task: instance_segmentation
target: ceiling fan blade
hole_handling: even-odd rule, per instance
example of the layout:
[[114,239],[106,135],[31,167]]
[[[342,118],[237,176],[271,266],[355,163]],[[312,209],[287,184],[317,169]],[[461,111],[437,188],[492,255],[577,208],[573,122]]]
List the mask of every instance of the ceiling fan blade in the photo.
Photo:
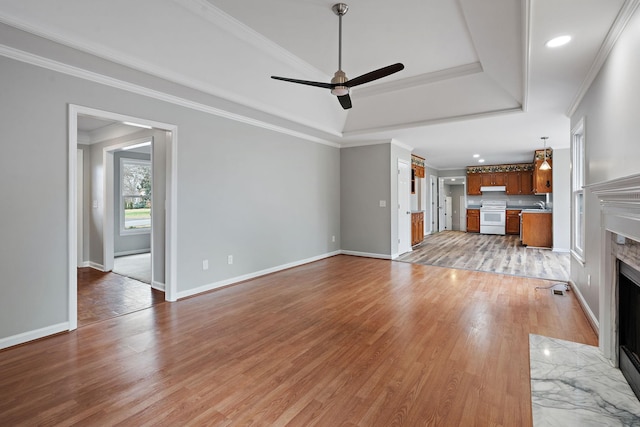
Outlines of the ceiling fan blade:
[[349,94],[345,94],[347,95],[338,96],[338,99],[344,110],[352,108],[352,104],[351,102],[350,95]]
[[401,63],[397,63],[392,65],[381,68],[362,75],[352,79],[348,80],[344,85],[348,87],[353,87],[373,81],[387,76],[400,71],[404,69],[404,65]]
[[312,81],[294,79],[275,76],[271,76],[272,80],[273,79],[301,84],[318,87],[330,89],[332,89],[335,85],[331,83],[318,82]]

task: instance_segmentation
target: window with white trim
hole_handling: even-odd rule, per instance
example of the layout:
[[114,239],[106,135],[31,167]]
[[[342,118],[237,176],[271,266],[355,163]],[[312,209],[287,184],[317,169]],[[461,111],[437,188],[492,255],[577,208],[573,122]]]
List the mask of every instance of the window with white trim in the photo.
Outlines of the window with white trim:
[[574,128],[571,133],[572,179],[571,178],[572,194],[572,253],[579,261],[584,262],[585,234],[585,201],[583,188],[585,179],[585,145],[584,118],[582,118]]
[[151,228],[151,161],[122,157],[120,160],[120,177],[121,181],[120,190],[120,228],[121,234],[125,234],[148,233]]

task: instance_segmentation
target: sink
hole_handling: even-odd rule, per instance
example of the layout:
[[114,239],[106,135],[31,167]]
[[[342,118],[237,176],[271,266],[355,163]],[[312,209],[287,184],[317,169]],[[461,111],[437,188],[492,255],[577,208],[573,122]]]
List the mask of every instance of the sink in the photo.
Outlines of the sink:
[[522,210],[522,213],[551,213],[553,209],[549,209],[545,208],[546,209],[538,208],[534,208],[532,209],[526,209]]

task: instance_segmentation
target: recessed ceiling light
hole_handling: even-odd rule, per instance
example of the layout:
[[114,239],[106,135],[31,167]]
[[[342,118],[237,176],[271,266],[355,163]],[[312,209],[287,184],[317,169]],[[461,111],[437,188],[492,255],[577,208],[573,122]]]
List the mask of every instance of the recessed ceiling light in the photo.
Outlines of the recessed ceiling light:
[[473,156],[474,158],[478,158],[481,156],[478,154],[474,154]]
[[567,35],[564,35],[553,38],[545,43],[545,46],[552,48],[562,46],[570,42],[571,40],[571,36]]
[[456,181],[456,179],[454,178],[452,178],[451,181]]
[[483,163],[486,161],[483,159],[479,159],[478,161],[479,163]]

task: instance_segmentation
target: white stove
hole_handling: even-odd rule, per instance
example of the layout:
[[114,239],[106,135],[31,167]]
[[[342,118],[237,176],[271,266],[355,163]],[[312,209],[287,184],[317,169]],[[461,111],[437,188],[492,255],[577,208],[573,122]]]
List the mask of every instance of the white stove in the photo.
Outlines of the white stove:
[[506,201],[502,200],[491,200],[485,201],[483,200],[481,204],[480,215],[480,234],[494,234],[505,235],[506,221]]

